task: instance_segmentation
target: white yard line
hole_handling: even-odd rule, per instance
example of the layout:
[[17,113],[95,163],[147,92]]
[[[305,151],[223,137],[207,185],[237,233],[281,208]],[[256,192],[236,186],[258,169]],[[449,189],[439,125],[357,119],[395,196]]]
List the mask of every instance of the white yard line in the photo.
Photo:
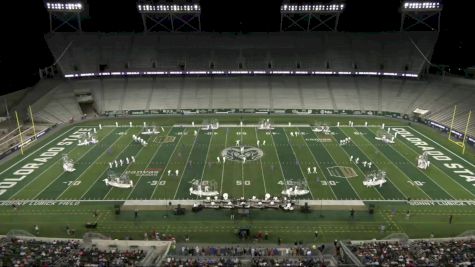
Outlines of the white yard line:
[[[241,163],[241,177],[242,193],[242,194],[243,199],[245,194],[245,190],[244,173],[244,165],[245,164]],[[243,146],[244,146],[243,141],[243,128],[241,124],[240,133],[241,131],[241,135],[240,145]],[[247,132],[246,133],[247,135]]]
[[[433,166],[445,175],[450,178],[450,180],[454,181],[456,183],[462,188],[473,196],[475,196],[475,194],[470,191],[465,187],[459,183],[459,182],[454,179],[448,174],[445,172],[440,168],[434,164],[430,164]],[[404,142],[401,142],[403,145],[411,150],[415,153],[417,154],[420,152],[418,152],[413,148]],[[425,175],[431,179],[433,179],[429,177],[431,176]],[[405,158],[409,161],[406,157]],[[416,166],[415,164],[412,165]]]
[[[51,143],[64,136],[64,135],[77,128],[77,126],[73,127],[70,130],[66,131],[62,134],[51,140],[50,141],[39,148],[32,152],[28,155],[17,161],[13,164],[1,172],[0,171],[0,176],[6,172],[20,163],[24,161],[40,150],[47,146]],[[82,128],[87,128],[85,127],[79,127]],[[17,157],[16,155],[15,157]]]
[[[398,187],[397,186],[392,180],[388,178],[389,180],[398,190],[406,199],[408,198],[406,194]],[[367,160],[371,160],[371,159],[367,153],[358,146],[359,145],[355,142],[352,143],[369,159]],[[376,163],[372,161],[372,162],[377,169],[381,170],[381,169]],[[347,137],[348,135],[342,131]]]
[[[347,183],[349,184],[352,189],[356,194],[359,200],[360,199],[361,199],[360,195],[358,193],[348,179],[346,179]],[[333,156],[323,144],[322,145],[323,149],[329,154],[332,159],[332,161],[336,164],[338,164],[336,160],[333,157]],[[316,133],[312,131],[313,135],[318,138],[318,137]],[[332,135],[331,137],[336,141],[335,137]]]
[[441,145],[437,142],[423,134],[418,131],[410,126],[408,127],[412,129],[412,130],[416,132],[420,135],[426,138],[431,141],[438,146],[442,148],[448,152],[455,156],[466,163],[475,168],[475,165],[472,163],[471,163],[465,159],[461,157],[445,147]]
[[[168,166],[172,159],[175,152],[178,147],[183,136],[184,135],[180,135],[180,137],[177,142],[174,149],[169,158],[166,165],[163,170],[162,174],[160,176],[156,186],[155,187],[150,197],[150,200],[154,198],[153,197],[156,191],[159,186],[160,181],[162,180],[165,174],[165,172]],[[173,125],[172,128],[174,127]]]
[[[100,178],[109,168],[107,167],[91,184],[88,188],[81,196],[79,199],[82,199],[90,190]],[[117,155],[120,156],[123,152],[130,144],[129,142]],[[118,138],[114,143],[115,144],[119,140],[122,138]],[[106,150],[98,157],[102,156],[107,150]],[[80,175],[82,176],[86,171],[85,171]],[[127,135],[122,136],[123,137]],[[126,132],[128,131],[127,129]],[[91,166],[93,165],[92,163]]]
[[[65,173],[64,171],[62,172],[46,186],[37,194],[32,198],[35,199],[42,193],[51,185]],[[77,161],[81,160],[88,153],[94,148],[95,148],[95,145],[92,146],[86,150],[86,151]],[[89,168],[94,164],[91,164],[87,169],[83,171],[83,173]],[[114,132],[113,130],[111,133],[110,133],[106,136],[104,138],[108,136]],[[59,194],[62,195],[66,190]],[[82,173],[78,176],[78,177],[82,176]],[[96,144],[99,145],[100,143]],[[117,140],[114,142],[115,143]]]
[[[211,149],[211,144],[214,134],[212,134],[210,138],[210,141],[209,141],[207,153],[205,159],[204,165],[200,179],[200,183],[202,183],[203,178],[205,171],[207,167],[207,163],[209,155],[210,147]],[[214,133],[214,130],[212,130],[211,133]]]
[[181,178],[180,176],[179,184],[177,186],[173,199],[175,199],[181,184],[183,176],[189,161],[189,159],[193,151],[193,149],[196,143],[197,138],[198,140],[198,136],[200,133],[201,129],[198,128],[198,132],[195,138],[194,137],[194,141],[188,156],[181,173]]
[[314,160],[315,164],[317,164],[318,168],[320,171],[323,177],[327,183],[330,188],[331,191],[335,198],[335,199],[339,199],[338,198],[335,193],[331,186],[329,185],[328,180],[318,161],[317,160],[314,155],[308,144],[305,140],[303,136],[301,136],[301,137],[307,148],[309,152]]
[[[383,156],[386,160],[387,162],[392,163],[385,154],[378,149],[370,140],[363,135],[362,138],[363,138],[368,141],[366,142],[369,144],[373,147],[378,151],[380,152],[379,154]],[[403,171],[396,165],[393,162],[393,166],[409,180],[407,181],[413,181],[411,182],[415,181],[413,180],[407,176],[407,174]],[[416,188],[426,195],[430,200],[433,200],[427,193],[418,186]]]
[[[360,166],[361,165],[355,164],[354,164],[362,175],[364,179],[365,175],[364,172]],[[373,191],[376,191],[381,197],[381,199],[385,199],[385,197],[375,188],[377,187],[373,187]],[[350,155],[347,153],[345,149],[340,146],[340,148],[347,157],[347,159],[348,159]],[[335,141],[335,145],[337,145],[337,141],[335,137],[333,135],[332,137]],[[343,134],[346,136],[347,136],[344,132]],[[351,161],[350,163],[352,163]]]
[[[164,143],[163,141],[157,148],[148,162],[145,167],[146,170],[150,164],[157,154],[159,150],[162,146]],[[143,175],[141,175],[135,184],[135,187],[131,190],[126,199],[127,200],[136,189],[138,184],[139,184],[140,180],[142,179]],[[168,136],[173,128],[174,127],[170,127],[169,131],[168,131],[164,137]],[[162,172],[162,176],[165,171],[165,168]],[[159,136],[155,136],[154,141],[157,137]]]
[[[220,188],[220,193],[222,193],[224,177],[225,164],[223,160],[222,165],[221,181]],[[226,149],[227,145],[227,140],[229,128],[226,128],[225,140],[225,144],[224,146]]]
[[[144,147],[143,145],[135,155],[136,158],[139,158],[139,154],[143,151]],[[108,198],[107,197],[112,191],[114,187],[110,187],[109,191],[107,193],[103,198],[104,199]],[[122,173],[123,175],[131,166],[132,168],[132,164],[129,164],[126,168]],[[139,179],[135,185],[137,185],[139,180],[140,180],[143,175],[139,177]],[[149,139],[148,137],[147,142],[153,137],[149,136]],[[149,163],[147,165],[150,163],[153,158],[154,157],[151,157]],[[132,189],[129,194],[128,196],[132,193],[133,189]],[[157,150],[155,151],[158,151],[158,147]],[[128,199],[128,198],[129,197],[125,198]]]
[[283,172],[282,165],[281,167],[280,161],[281,163],[279,155],[276,148],[276,144],[274,138],[272,134],[272,132],[270,132],[271,134],[270,133],[273,142],[272,143],[271,145],[273,146],[278,160],[278,162],[277,162],[279,167],[281,171],[283,182],[284,183],[283,186],[285,189],[287,186],[287,184],[285,176]]
[[[61,163],[58,161],[52,164],[40,173],[34,178],[26,184],[20,189],[13,194],[13,195],[9,197],[9,200],[16,196],[18,194],[25,189],[32,183],[38,179],[40,177],[46,172],[50,170],[52,167],[56,165],[56,163]],[[69,151],[68,154],[73,152],[78,146],[76,146]],[[104,136],[104,138],[112,134],[112,132]],[[82,157],[87,153],[84,153],[84,155],[78,159],[82,159]],[[59,176],[63,174],[64,172],[63,170]]]
[[[315,199],[311,190],[309,186],[310,186],[306,177],[301,167],[301,164],[300,163],[298,169],[299,169],[307,185],[307,189],[308,189],[313,200],[314,199]],[[284,133],[288,143],[291,148],[292,151],[295,159],[298,160],[298,157],[297,157],[292,145],[291,144],[288,137],[287,133],[286,133],[285,129],[282,129]]]
[[[262,177],[265,193],[266,195],[267,193],[267,191],[265,179],[264,171],[263,171],[262,158],[259,159],[261,171]],[[257,132],[257,128],[254,128],[255,133],[256,137],[256,140],[260,140],[259,139]]]
[[392,147],[391,146],[392,150],[394,150],[395,151],[411,165],[415,167],[423,176],[427,177],[427,179],[431,181],[435,184],[441,189],[445,192],[451,197],[455,200],[456,198],[447,191],[446,191],[444,187],[443,187],[438,183],[420,170],[413,161],[411,161],[408,159],[403,155],[399,152],[399,150]]

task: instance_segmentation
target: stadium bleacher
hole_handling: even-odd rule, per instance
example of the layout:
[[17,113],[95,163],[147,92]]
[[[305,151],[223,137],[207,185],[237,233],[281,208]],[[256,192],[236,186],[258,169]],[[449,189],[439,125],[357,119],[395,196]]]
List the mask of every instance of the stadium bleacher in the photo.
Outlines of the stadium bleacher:
[[[430,111],[426,118],[449,126],[453,108],[457,104],[457,119],[453,127],[462,132],[469,109],[473,109],[475,94],[472,84],[461,84],[428,76],[420,80],[388,77],[346,76],[271,76],[217,76],[213,77],[158,77],[152,78],[138,77],[128,78],[80,79],[53,83],[49,86],[54,89],[42,94],[33,106],[40,122],[61,123],[81,118],[83,112],[75,99],[75,90],[86,90],[92,94],[95,112],[100,113],[139,110],[221,109],[225,108],[244,109],[301,109],[354,110],[364,112],[393,112],[411,115],[415,108],[426,109]],[[225,70],[241,70],[304,70],[346,72],[350,71],[373,72],[421,73],[426,65],[425,57],[430,58],[437,38],[437,33],[425,32],[341,33],[329,32],[309,33],[297,32],[234,34],[230,33],[162,33],[144,34],[129,33],[54,33],[46,36],[48,45],[54,56],[59,58],[59,65],[63,74],[69,74],[128,71]],[[473,123],[469,131],[473,137],[475,131]],[[424,54],[424,58],[415,46]]]
[[147,35],[119,33],[86,33],[79,35],[68,33],[57,33],[47,36],[47,42],[53,54],[58,57],[66,50],[58,65],[64,73],[83,73],[100,71],[100,64],[108,71],[179,70],[181,63],[188,70],[208,70],[212,61],[217,69],[238,69],[239,62],[243,63],[243,69],[256,70],[268,69],[271,62],[271,69],[293,69],[300,63],[300,69],[324,71],[329,69],[335,71],[375,71],[420,73],[425,63],[423,58],[411,42],[411,39],[425,55],[430,57],[437,35],[433,32],[420,32],[402,33],[398,32],[378,33],[318,33],[288,32],[286,33],[254,33],[245,35],[210,33],[160,33]]
[[[74,80],[61,84],[37,102],[34,107],[38,112],[40,119],[46,122],[59,123],[68,121],[72,118],[79,119],[82,113],[74,97],[73,90],[89,90],[93,93],[94,104],[98,113],[109,111],[174,109],[216,109],[229,108],[244,109],[248,108],[267,109],[310,109],[351,110],[381,112],[394,112],[411,115],[415,107],[430,110],[427,118],[449,126],[451,121],[454,105],[457,105],[457,118],[453,128],[464,131],[469,109],[473,109],[475,94],[473,86],[432,79],[420,80],[410,80],[370,77],[287,77],[283,76],[270,78],[261,75],[253,77],[216,77],[211,79],[206,77],[170,78],[138,78],[122,79],[118,78],[79,80]],[[469,131],[473,136],[475,127],[472,123]]]

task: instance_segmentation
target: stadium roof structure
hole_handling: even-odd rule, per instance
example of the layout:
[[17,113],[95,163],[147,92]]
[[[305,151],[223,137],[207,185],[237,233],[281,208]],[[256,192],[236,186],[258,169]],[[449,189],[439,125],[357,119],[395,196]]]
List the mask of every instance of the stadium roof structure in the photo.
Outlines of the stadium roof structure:
[[151,33],[147,34],[115,33],[108,34],[96,33],[84,33],[80,35],[69,33],[56,33],[47,36],[47,43],[65,77],[80,77],[158,75],[193,74],[201,75],[214,74],[295,74],[338,75],[354,75],[397,76],[416,77],[421,74],[427,64],[427,58],[431,57],[437,36],[435,32],[422,32],[352,33],[324,32],[317,33],[295,32],[236,34],[203,33]]

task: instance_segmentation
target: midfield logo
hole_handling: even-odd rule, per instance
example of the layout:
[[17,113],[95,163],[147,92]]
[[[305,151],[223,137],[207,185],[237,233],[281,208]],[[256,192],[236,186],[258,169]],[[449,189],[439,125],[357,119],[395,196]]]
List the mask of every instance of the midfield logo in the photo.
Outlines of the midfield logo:
[[246,157],[246,161],[252,160],[256,160],[260,159],[263,155],[263,151],[260,149],[255,147],[249,146],[237,147],[239,146],[235,146],[224,149],[221,153],[221,156],[225,157],[229,160],[242,161],[244,157],[245,159]]

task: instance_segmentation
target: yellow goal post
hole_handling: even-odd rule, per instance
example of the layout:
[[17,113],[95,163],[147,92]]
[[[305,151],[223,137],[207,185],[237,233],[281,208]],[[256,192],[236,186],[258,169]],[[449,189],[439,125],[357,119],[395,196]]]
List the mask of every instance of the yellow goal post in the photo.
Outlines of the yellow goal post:
[[453,140],[451,137],[454,129],[453,130],[455,119],[456,121],[456,116],[457,106],[454,106],[454,108],[450,126],[448,140],[453,143],[462,148],[462,154],[466,153],[465,152],[466,144],[468,133],[468,129],[470,124],[471,116],[472,111],[470,110],[468,114],[467,120],[465,124],[465,129],[463,133],[463,136],[462,141]]

